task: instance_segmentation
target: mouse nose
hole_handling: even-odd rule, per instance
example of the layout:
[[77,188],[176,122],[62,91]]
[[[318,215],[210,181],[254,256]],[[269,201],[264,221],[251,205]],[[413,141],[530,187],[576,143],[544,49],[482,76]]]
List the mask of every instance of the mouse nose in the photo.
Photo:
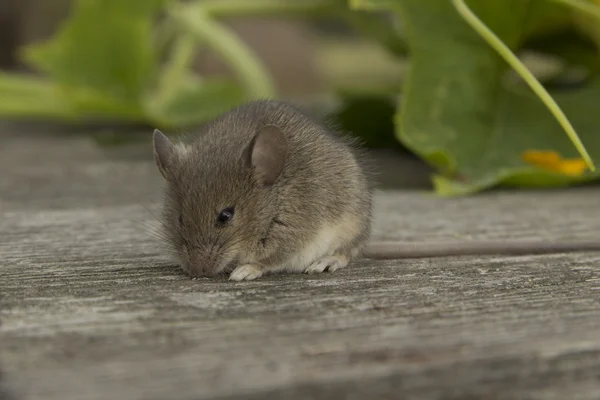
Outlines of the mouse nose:
[[189,272],[191,276],[196,277],[210,277],[214,275],[214,267],[213,269],[214,262],[204,255],[198,252],[191,253],[191,256],[189,262]]
[[214,275],[211,268],[202,263],[191,263],[190,265],[189,272],[192,277],[210,277]]

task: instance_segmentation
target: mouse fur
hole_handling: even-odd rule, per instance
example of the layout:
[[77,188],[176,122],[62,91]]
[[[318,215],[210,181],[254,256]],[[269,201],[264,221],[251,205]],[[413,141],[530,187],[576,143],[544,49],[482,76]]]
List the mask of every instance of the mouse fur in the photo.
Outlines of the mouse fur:
[[184,270],[192,277],[207,277],[230,272],[229,278],[236,281],[256,279],[264,274],[278,271],[316,273],[344,268],[358,254],[370,237],[373,189],[368,178],[368,164],[355,140],[333,131],[296,107],[278,100],[256,100],[237,107],[215,118],[187,140],[173,142],[158,130],[154,132],[154,155],[157,166],[166,183],[162,220],[166,242]]

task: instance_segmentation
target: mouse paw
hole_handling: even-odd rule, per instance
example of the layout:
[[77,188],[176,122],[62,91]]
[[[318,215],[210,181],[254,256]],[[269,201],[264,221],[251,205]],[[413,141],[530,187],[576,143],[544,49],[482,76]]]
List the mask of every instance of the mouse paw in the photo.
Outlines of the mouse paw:
[[263,272],[262,268],[260,266],[253,264],[247,264],[236,267],[231,273],[228,280],[236,281],[249,280],[253,280],[262,276]]
[[330,257],[325,257],[314,262],[303,271],[308,274],[312,274],[321,273],[325,271],[333,272],[341,268],[346,267],[349,261],[347,257],[339,256],[328,256]]

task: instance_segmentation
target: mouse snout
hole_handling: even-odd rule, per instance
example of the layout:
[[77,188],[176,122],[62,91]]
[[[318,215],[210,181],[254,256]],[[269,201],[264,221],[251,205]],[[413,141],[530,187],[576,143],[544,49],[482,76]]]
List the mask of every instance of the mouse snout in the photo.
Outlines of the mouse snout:
[[194,277],[210,277],[215,275],[215,262],[214,258],[204,252],[200,251],[193,251],[189,254],[188,265],[189,274]]

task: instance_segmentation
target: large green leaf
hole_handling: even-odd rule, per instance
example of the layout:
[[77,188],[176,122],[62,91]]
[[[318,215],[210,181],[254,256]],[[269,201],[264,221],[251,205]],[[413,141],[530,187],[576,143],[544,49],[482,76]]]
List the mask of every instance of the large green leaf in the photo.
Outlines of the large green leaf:
[[[397,12],[403,24],[411,54],[410,65],[400,111],[396,117],[397,136],[401,142],[438,169],[441,174],[434,179],[438,193],[452,195],[471,193],[502,182],[524,185],[556,185],[578,181],[582,178],[563,176],[532,167],[521,160],[525,150],[553,150],[565,156],[576,154],[572,143],[542,102],[525,86],[518,95],[505,86],[505,77],[508,66],[503,58],[466,23],[449,0],[397,0],[390,7],[390,1],[383,2],[386,7]],[[539,27],[543,21],[539,2],[523,0],[472,0],[467,3],[474,13],[513,51],[519,48],[532,30],[531,20]],[[597,157],[600,146],[590,135],[590,121],[573,120],[588,151]],[[590,92],[568,99],[569,104],[579,104],[570,108],[566,115],[574,119],[582,115],[578,112],[600,92]]]
[[[578,159],[578,153],[555,119],[551,117],[545,106],[525,87],[519,89],[502,87],[497,94],[496,113],[496,120],[491,129],[485,132],[485,142],[470,152],[459,153],[457,173],[450,177],[436,176],[434,182],[439,193],[445,195],[458,195],[472,193],[499,184],[513,185],[525,187],[559,187],[587,181],[600,177],[600,172],[589,172],[581,176],[571,176],[539,168],[527,163],[523,159],[524,152],[532,150],[553,151],[568,159]],[[600,121],[597,116],[598,100],[600,96],[600,79],[581,89],[550,93],[570,119],[593,159],[600,159]],[[463,140],[469,140],[476,132],[470,135],[465,134]],[[460,143],[455,144],[460,148]]]
[[[460,17],[450,2],[445,0],[399,0],[401,15],[406,31],[411,53],[411,66],[402,103],[402,116],[398,119],[400,140],[437,167],[448,173],[463,172],[467,161],[477,156],[486,147],[495,125],[501,122],[497,116],[498,95],[503,74],[507,68],[506,63]],[[479,16],[511,49],[517,45],[527,10],[528,1],[516,0],[484,0],[469,4]]]
[[52,39],[44,43],[32,45],[25,49],[24,54],[26,60],[68,90],[75,88],[80,91],[88,91],[89,96],[79,94],[78,102],[82,107],[96,110],[100,101],[94,98],[94,93],[126,103],[140,105],[142,96],[156,73],[156,47],[153,42],[152,32],[154,19],[165,0],[76,0],[73,5],[72,15],[66,21]]

